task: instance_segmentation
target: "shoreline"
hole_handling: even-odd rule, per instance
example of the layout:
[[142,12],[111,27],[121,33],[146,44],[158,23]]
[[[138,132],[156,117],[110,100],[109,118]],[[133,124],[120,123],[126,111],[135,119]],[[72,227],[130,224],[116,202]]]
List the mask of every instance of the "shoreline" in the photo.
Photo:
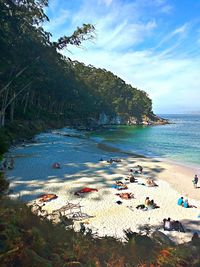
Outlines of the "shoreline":
[[[193,178],[197,171],[198,173],[199,171],[197,166],[189,165],[190,164],[184,165],[184,163],[182,162],[173,161],[171,160],[166,158],[150,157],[144,155],[140,155],[129,152],[125,152],[117,148],[109,147],[109,145],[99,144],[96,146],[100,149],[104,150],[104,151],[121,153],[135,158],[138,159],[144,159],[148,161],[156,161],[161,164],[166,166],[166,169],[176,169],[176,173],[177,172],[188,174],[188,176],[190,180],[189,182],[184,179],[185,182],[187,182],[187,186],[183,185],[182,182],[178,185],[176,179],[165,178],[163,174],[160,178],[159,176],[159,178],[171,184],[171,186],[181,194],[185,195],[189,195],[185,192],[187,187],[191,188]],[[190,192],[190,197],[197,200],[200,200],[200,196],[199,191],[195,189]],[[171,175],[167,176],[170,177]]]
[[[173,219],[181,221],[185,227],[197,231],[195,223],[199,221],[197,217],[200,212],[200,199],[198,196],[200,189],[193,189],[191,181],[188,177],[193,171],[184,168],[169,164],[152,158],[138,157],[131,155],[122,154],[115,150],[110,151],[100,150],[92,140],[88,139],[65,136],[49,133],[45,133],[37,136],[38,143],[14,149],[11,153],[16,156],[15,169],[7,172],[7,176],[10,181],[10,189],[13,190],[11,197],[18,197],[20,191],[22,199],[29,203],[45,193],[52,193],[57,194],[58,198],[46,204],[45,209],[49,212],[59,208],[68,202],[73,203],[80,203],[82,207],[82,211],[92,217],[83,221],[84,224],[95,232],[97,228],[99,236],[108,235],[123,239],[124,234],[122,230],[130,228],[134,231],[139,231],[137,227],[148,224],[153,227],[157,227],[162,224],[162,219],[170,217]],[[143,166],[144,173],[135,175],[139,183],[127,183],[128,191],[118,191],[112,187],[116,180],[121,180],[126,183],[125,179],[130,168],[135,168],[139,164]],[[143,203],[146,196],[148,196],[156,202],[161,208],[150,211],[141,211],[136,209],[137,205]],[[180,243],[191,240],[192,232],[186,233],[172,232],[166,234],[176,242]],[[186,209],[177,206],[177,200],[181,195],[188,198],[192,205],[196,205],[198,209]],[[74,193],[84,187],[97,188],[99,192],[95,192],[79,197],[75,196]],[[134,194],[134,199],[128,200],[121,200],[115,193],[130,192]],[[151,188],[141,185],[149,177],[154,179],[159,186],[155,188]],[[122,162],[110,164],[98,161],[102,156],[105,160],[115,157],[121,158]],[[51,167],[54,161],[61,162],[61,169],[56,170]],[[80,229],[80,222],[75,222],[76,229]],[[122,201],[122,205],[116,205],[118,200]]]

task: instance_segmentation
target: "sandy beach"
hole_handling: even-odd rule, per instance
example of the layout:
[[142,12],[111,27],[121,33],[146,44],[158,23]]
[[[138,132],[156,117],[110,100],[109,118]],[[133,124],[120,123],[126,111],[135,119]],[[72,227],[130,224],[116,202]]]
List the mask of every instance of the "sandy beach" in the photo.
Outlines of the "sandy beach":
[[[195,189],[192,184],[192,180],[197,169],[157,159],[124,154],[119,151],[105,148],[98,145],[94,142],[85,138],[80,138],[60,135],[57,133],[45,133],[36,137],[36,143],[18,147],[10,150],[9,154],[13,155],[15,159],[15,169],[7,171],[7,176],[10,182],[11,197],[19,197],[24,201],[28,203],[38,198],[39,195],[46,193],[52,193],[57,194],[58,198],[47,203],[44,208],[49,212],[57,209],[69,202],[74,203],[80,203],[81,207],[81,211],[91,216],[82,221],[86,227],[101,236],[112,236],[123,240],[124,236],[123,230],[130,229],[138,232],[141,226],[147,224],[154,229],[158,229],[162,224],[163,219],[170,217],[174,220],[179,220],[183,225],[187,232],[183,233],[172,231],[162,231],[166,234],[173,240],[179,243],[191,240],[193,232],[200,232],[200,199],[200,188]],[[153,199],[159,208],[145,211],[136,209],[136,205],[143,204],[146,197]],[[138,164],[143,167],[143,173],[135,175],[139,183],[130,183],[125,179],[129,173],[130,168],[136,169]],[[189,208],[187,209],[177,205],[177,201],[180,196],[188,199],[190,204],[194,205],[198,208]],[[85,187],[96,188],[98,192],[92,192],[78,197],[73,193]],[[128,189],[120,191],[112,187],[117,179],[127,184]],[[134,194],[134,199],[122,199],[115,194],[125,192]],[[157,187],[148,187],[144,185],[147,178],[153,178],[158,185]],[[121,162],[109,164],[106,160],[112,158],[120,158]],[[53,169],[52,164],[58,161],[61,165],[61,169]],[[77,231],[80,227],[80,221],[75,221],[75,228]],[[121,206],[116,203],[118,200],[122,201]],[[98,161],[101,157],[106,161]]]

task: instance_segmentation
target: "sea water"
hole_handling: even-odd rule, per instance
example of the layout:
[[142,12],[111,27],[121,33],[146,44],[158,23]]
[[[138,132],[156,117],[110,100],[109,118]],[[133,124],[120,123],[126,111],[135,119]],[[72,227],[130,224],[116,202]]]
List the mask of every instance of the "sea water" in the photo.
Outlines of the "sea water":
[[200,115],[187,115],[161,115],[161,117],[168,119],[171,124],[152,126],[114,126],[107,129],[99,130],[90,134],[90,137],[96,141],[110,146],[119,148],[123,151],[149,156],[157,157],[195,165],[200,166]]

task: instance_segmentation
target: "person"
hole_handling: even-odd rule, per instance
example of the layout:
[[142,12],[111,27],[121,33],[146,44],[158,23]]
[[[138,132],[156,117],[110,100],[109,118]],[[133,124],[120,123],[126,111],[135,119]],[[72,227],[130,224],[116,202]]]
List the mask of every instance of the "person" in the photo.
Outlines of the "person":
[[137,165],[138,168],[140,173],[142,174],[143,172],[143,167],[141,165]]
[[152,210],[150,209],[152,209],[156,208],[156,204],[155,204],[153,199],[149,202],[148,209]]
[[13,168],[14,170],[14,158],[12,157],[11,156],[10,161],[8,167],[8,169],[12,170]]
[[147,208],[150,204],[150,202],[149,197],[146,197],[145,202],[146,203],[144,203]]
[[129,180],[131,182],[129,183],[133,183],[137,181],[136,180],[134,176],[131,176]]
[[195,246],[199,246],[200,244],[200,238],[197,232],[196,231],[193,235],[191,240],[193,245]]
[[184,197],[180,197],[177,202],[177,205],[182,206],[183,206],[184,201],[183,198]]
[[197,188],[198,180],[198,176],[196,174],[193,180],[194,189],[195,188]]
[[190,207],[189,204],[188,200],[186,199],[183,204],[184,209],[185,208],[189,208]]
[[169,219],[165,219],[163,220],[164,224],[163,226],[164,230],[171,231],[172,229],[172,225],[171,218],[167,218]]
[[106,161],[111,164],[114,162],[112,158],[109,160]]
[[8,166],[8,162],[6,158],[5,158],[2,163],[2,171],[6,171]]
[[62,168],[61,167],[60,163],[56,162],[51,166],[56,169]]
[[152,186],[153,188],[153,186],[157,186],[157,185],[154,181],[153,179],[148,178],[146,182],[147,187],[148,186]]
[[172,224],[172,229],[176,231],[183,232],[185,232],[184,228],[180,221],[176,220],[177,221],[173,221]]

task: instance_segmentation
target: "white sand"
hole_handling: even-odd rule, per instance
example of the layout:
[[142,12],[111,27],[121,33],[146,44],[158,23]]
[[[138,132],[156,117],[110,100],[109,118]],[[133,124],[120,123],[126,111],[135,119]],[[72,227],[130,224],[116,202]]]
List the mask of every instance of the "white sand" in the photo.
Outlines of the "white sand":
[[[38,137],[40,143],[14,149],[11,153],[15,156],[15,170],[8,171],[7,175],[10,180],[10,187],[14,192],[10,195],[14,197],[20,195],[24,201],[30,201],[36,199],[40,194],[47,193],[54,193],[58,195],[57,199],[47,203],[45,207],[49,212],[59,208],[69,202],[81,204],[83,212],[94,217],[84,220],[86,227],[90,228],[93,232],[97,232],[99,236],[112,236],[123,239],[124,235],[123,230],[129,228],[133,231],[138,231],[140,226],[147,224],[156,229],[161,226],[164,218],[170,217],[174,220],[179,220],[183,224],[184,228],[192,230],[185,233],[174,232],[163,232],[175,241],[179,243],[191,240],[192,233],[196,231],[200,232],[200,219],[197,218],[200,213],[200,189],[194,189],[191,181],[196,170],[184,167],[180,165],[164,162],[157,159],[130,157],[118,153],[102,151],[96,147],[95,143],[85,139],[66,137],[50,134],[43,134]],[[145,182],[146,178],[150,177],[155,179],[158,186],[152,188],[134,183],[128,183],[128,190],[119,191],[111,187],[118,178],[124,182],[130,168],[133,168],[139,164],[144,167],[144,174],[138,174],[137,177],[139,183]],[[136,209],[137,204],[143,204],[147,196],[160,206],[160,208],[146,211]],[[186,209],[177,205],[177,199],[181,196],[189,198],[189,203],[198,207]],[[75,196],[74,192],[84,187],[98,188],[98,192],[88,193],[81,197]],[[102,157],[108,159],[111,157],[121,157],[123,162],[110,164],[106,162],[101,162],[97,161]],[[115,193],[130,192],[134,194],[135,198],[130,200],[122,200]],[[52,162],[61,162],[62,168],[58,170],[51,169]],[[81,222],[75,222],[75,229],[79,229]],[[122,205],[116,203],[117,200],[121,200]]]

